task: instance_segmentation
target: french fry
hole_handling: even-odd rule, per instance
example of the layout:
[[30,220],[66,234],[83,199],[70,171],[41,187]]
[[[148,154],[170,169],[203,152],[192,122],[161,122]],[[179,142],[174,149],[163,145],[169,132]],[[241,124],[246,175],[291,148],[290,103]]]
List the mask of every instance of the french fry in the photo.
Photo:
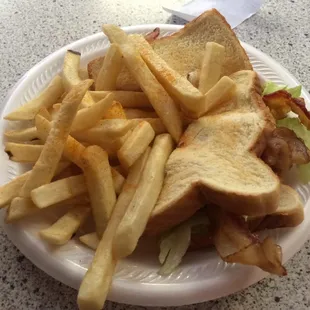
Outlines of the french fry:
[[[152,108],[152,106],[147,97],[143,92],[131,91],[111,91],[112,95],[113,94],[116,101],[120,102],[123,108]],[[90,93],[94,101],[98,101],[106,97],[106,95],[111,92],[105,91],[92,91],[88,92]]]
[[[2,208],[9,204],[10,204],[11,200],[16,197],[16,193],[18,193],[22,187],[26,180],[30,174],[30,171],[27,172],[15,178],[8,183],[0,187],[0,208]],[[71,164],[69,162],[61,161],[58,166],[56,170],[55,175],[59,174]]]
[[103,32],[107,35],[111,42],[119,44],[120,50],[124,58],[125,64],[147,96],[157,114],[161,119],[163,123],[175,141],[179,141],[182,133],[182,121],[180,112],[176,104],[155,77],[143,60],[140,55],[134,44],[130,41],[125,32],[116,26],[110,25],[103,25]]
[[226,76],[223,76],[205,95],[206,108],[208,112],[209,111],[215,108],[221,104],[222,103],[229,100],[232,96],[234,92],[235,88],[235,84],[233,80]]
[[215,85],[204,95],[185,78],[176,71],[171,68],[152,48],[146,40],[140,35],[131,35],[130,39],[139,49],[140,54],[147,65],[158,80],[172,97],[177,99],[180,103],[183,111],[187,117],[194,118],[196,119],[205,114],[215,106],[229,99],[235,88],[235,83],[229,77],[225,76],[220,79],[216,85]]
[[56,119],[52,122],[52,127],[49,133],[39,158],[31,171],[31,173],[22,188],[19,194],[22,197],[29,197],[32,190],[51,181],[61,157],[70,131],[73,120],[77,112],[77,109],[85,93],[92,83],[92,80],[87,80],[82,82],[78,85],[73,87],[63,101],[61,108]]
[[214,42],[207,42],[206,45],[205,52],[200,72],[199,85],[199,89],[202,94],[206,93],[218,82],[221,76],[222,68],[223,63],[225,55],[225,48],[221,45]]
[[0,187],[0,208],[7,206],[16,195],[19,191],[30,174],[30,171],[27,172],[17,177],[10,182]]
[[66,53],[63,64],[63,81],[66,91],[69,91],[73,86],[78,84],[82,81],[79,75],[81,53],[72,50],[68,50]]
[[38,187],[31,191],[31,196],[32,200],[38,208],[45,208],[52,205],[65,200],[78,196],[82,194],[87,193],[87,190],[84,176],[82,173],[81,175],[73,176],[63,179]]
[[97,244],[95,236],[84,236],[84,240],[90,245],[97,248],[93,261],[84,278],[80,287],[78,297],[79,310],[98,310],[102,308],[111,284],[112,278],[118,257],[113,257],[113,242],[117,228],[123,217],[132,198],[133,197],[142,174],[150,152],[150,148],[148,148],[144,154],[137,160],[130,170],[129,174],[122,191],[118,199],[106,229],[99,243]]
[[43,108],[47,108],[51,107],[55,103],[56,103],[58,99],[64,91],[62,79],[58,74],[50,83],[46,89],[40,93],[40,95],[34,99],[26,103],[4,117],[7,120],[14,120],[12,121],[21,120],[30,120],[34,119],[37,113]]
[[[64,156],[69,160],[75,164],[80,167],[82,167],[81,159],[81,155],[85,149],[85,147],[79,142],[73,138],[69,135],[65,144],[63,152]],[[35,119],[35,123],[38,133],[39,136],[42,141],[46,141],[47,138],[52,126],[51,122],[38,115],[37,115]]]
[[103,114],[103,118],[108,119],[126,119],[126,115],[124,110],[122,106],[118,101],[114,101],[112,105],[108,111],[107,111]]
[[139,239],[145,228],[150,215],[155,205],[161,190],[165,174],[164,170],[166,162],[173,149],[173,140],[169,134],[163,134],[156,137],[150,154],[147,161],[140,181],[137,187],[134,195],[118,228],[115,236],[113,249],[116,257],[121,258],[128,256],[133,252],[137,245]]
[[75,197],[66,201],[53,205],[45,209],[41,209],[35,206],[35,205],[30,198],[16,197],[17,201],[12,202],[7,209],[6,217],[5,219],[6,223],[12,223],[21,220],[39,212],[43,210],[51,209],[60,207],[61,208],[74,207],[83,204],[89,204],[89,198],[86,194],[81,196]]
[[[38,208],[45,208],[60,202],[76,197],[85,193],[87,193],[87,188],[84,175],[80,175],[70,176],[39,187],[31,191],[31,196],[32,200]],[[123,176],[113,168],[111,170],[114,188],[116,193],[119,194],[121,191],[123,184],[125,180]]]
[[17,130],[10,130],[5,132],[4,134],[7,139],[13,142],[25,142],[33,140],[38,138],[36,127],[31,127],[29,128]]
[[110,94],[103,99],[99,101],[88,107],[79,110],[74,120],[72,125],[71,132],[80,131],[86,130],[86,129],[90,128],[99,121],[105,113],[109,110],[112,105],[113,101],[113,96],[114,95]]
[[154,138],[155,134],[154,130],[148,122],[143,121],[137,125],[117,153],[118,158],[122,166],[127,170],[145,151]]
[[80,242],[81,242],[88,247],[94,250],[96,250],[100,241],[98,237],[96,232],[94,232],[92,233],[86,234],[79,237]]
[[124,109],[126,116],[127,119],[145,118],[158,118],[158,115],[153,111],[144,110],[140,109]]
[[[106,139],[108,138],[112,140],[124,136],[127,132],[135,127],[139,122],[133,122],[129,120],[119,119],[106,119],[100,121],[93,127],[84,131],[80,132],[73,132],[72,135],[75,138],[82,141],[90,141],[95,144],[102,139],[108,140]],[[138,121],[141,122],[141,120]]]
[[72,236],[84,222],[90,213],[90,209],[89,206],[76,206],[68,211],[67,213],[57,220],[54,224],[47,228],[39,232],[40,237],[49,243],[55,245],[62,245],[66,243],[70,240]]
[[39,158],[44,146],[42,145],[22,144],[20,143],[8,142],[5,147],[5,151],[9,156],[10,160],[18,162],[31,163],[35,163],[38,159]]
[[[112,136],[104,135],[100,135],[100,130],[93,130],[91,129],[84,132],[82,131],[73,133],[72,136],[82,142],[86,142],[90,145],[97,145],[104,149],[104,150],[108,152],[109,155],[114,156],[124,143],[131,132],[128,130],[124,135],[117,137],[117,135],[114,139]],[[129,127],[133,127],[132,123]],[[117,120],[112,120],[115,121]]]
[[30,197],[15,197],[11,202],[10,206],[7,209],[6,217],[5,219],[6,223],[11,223],[19,220],[23,218],[31,215],[37,213],[40,209],[35,206]]
[[95,85],[95,91],[110,90],[115,90],[116,88],[116,84],[117,78],[121,70],[122,66],[122,56],[116,44],[111,44],[104,58],[104,59],[103,63],[96,80]]
[[82,155],[82,159],[83,169],[89,194],[90,196],[92,210],[96,226],[96,230],[99,237],[101,238],[116,202],[116,195],[113,183],[111,170],[108,159],[108,154],[98,146],[91,146],[86,148]]
[[[64,85],[66,92],[70,91],[72,87],[82,82],[82,79],[81,79],[79,74],[80,70],[80,60],[81,54],[78,52],[72,50],[68,50],[65,56],[64,61],[63,68],[63,72],[62,76],[63,76]],[[81,107],[86,107],[91,106],[94,102],[89,92],[86,92],[82,100],[81,101]]]

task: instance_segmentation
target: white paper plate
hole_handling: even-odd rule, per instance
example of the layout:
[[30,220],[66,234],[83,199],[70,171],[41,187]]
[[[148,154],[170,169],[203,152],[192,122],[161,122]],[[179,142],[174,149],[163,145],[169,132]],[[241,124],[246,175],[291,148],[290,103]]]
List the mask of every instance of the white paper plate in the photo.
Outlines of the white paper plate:
[[[123,303],[147,306],[176,306],[206,301],[230,294],[245,288],[268,275],[257,268],[223,263],[213,250],[188,253],[180,267],[168,277],[163,277],[158,275],[157,247],[154,243],[146,241],[141,244],[132,256],[119,263],[108,299]],[[74,240],[59,248],[51,248],[39,239],[37,233],[42,228],[47,226],[54,220],[49,215],[29,219],[14,225],[3,224],[9,238],[34,264],[51,276],[67,285],[77,289],[94,253]],[[108,40],[103,34],[99,33],[78,41],[63,48],[49,56],[31,69],[15,86],[8,97],[2,116],[34,97],[42,90],[61,69],[64,55],[67,49],[73,49],[81,52],[84,65],[90,60],[104,53],[108,45]],[[294,184],[301,197],[306,208],[304,221],[297,229],[275,230],[269,232],[282,247],[284,254],[284,263],[297,252],[307,240],[310,226],[309,202],[310,186],[306,185]],[[286,70],[280,65],[269,57],[247,44],[243,44],[255,69],[265,79],[294,86],[300,83]],[[0,157],[0,184],[4,184],[27,169],[20,165],[9,161],[1,146]],[[160,27],[162,35],[167,35],[179,30],[182,26],[170,25],[144,25],[124,28],[127,33],[147,33],[156,27]],[[0,141],[3,146],[3,133],[8,124],[0,118]],[[303,91],[302,96],[310,103],[309,94]]]

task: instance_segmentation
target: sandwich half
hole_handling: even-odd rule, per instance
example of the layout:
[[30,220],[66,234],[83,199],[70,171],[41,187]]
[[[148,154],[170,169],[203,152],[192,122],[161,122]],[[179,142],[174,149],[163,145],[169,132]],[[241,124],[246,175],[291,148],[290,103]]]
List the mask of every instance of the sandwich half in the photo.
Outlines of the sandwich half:
[[[200,69],[206,43],[209,42],[215,42],[225,47],[225,60],[223,65],[222,76],[231,74],[241,70],[253,70],[246,53],[240,44],[235,34],[225,19],[217,10],[213,9],[204,13],[186,25],[179,31],[172,35],[155,40],[151,42],[153,48],[167,63],[172,68],[185,77],[190,73]],[[140,88],[132,76],[124,66],[117,80],[117,89],[122,90],[139,90]],[[104,57],[100,57],[95,59],[88,64],[88,69],[89,77],[96,80],[98,74],[103,62]]]
[[259,83],[257,74],[253,71],[238,71],[230,76],[236,84],[236,90],[234,98],[208,115],[200,118],[189,125],[178,146],[171,155],[166,165],[166,175],[162,191],[148,223],[146,230],[148,234],[158,234],[186,220],[207,203],[219,206],[225,210],[240,215],[262,216],[273,212],[277,209],[279,202],[280,181],[276,174],[258,156],[264,148],[264,142],[269,134],[275,127],[274,122],[259,93]]

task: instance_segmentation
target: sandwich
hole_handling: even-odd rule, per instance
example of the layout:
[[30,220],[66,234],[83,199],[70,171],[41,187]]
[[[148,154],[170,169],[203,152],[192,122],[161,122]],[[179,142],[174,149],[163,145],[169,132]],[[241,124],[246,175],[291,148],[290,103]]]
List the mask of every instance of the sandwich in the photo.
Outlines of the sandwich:
[[258,83],[258,75],[253,71],[245,70],[234,73],[231,77],[237,85],[234,98],[209,115],[200,118],[189,125],[176,149],[172,153],[166,165],[166,176],[160,196],[149,220],[146,233],[157,234],[187,219],[207,203],[215,204],[231,212],[242,215],[263,215],[274,212],[277,208],[279,201],[280,180],[276,174],[256,155],[261,153],[268,135],[275,127],[275,123],[257,91]]
[[[252,70],[252,66],[246,53],[240,44],[235,34],[227,23],[225,19],[217,10],[213,9],[204,13],[194,20],[186,25],[183,29],[170,36],[157,39],[152,36],[148,39],[155,52],[163,58],[172,68],[185,77],[190,73],[200,69],[206,42],[215,42],[225,47],[225,59],[224,61],[222,75],[229,75],[240,70]],[[118,77],[117,84],[117,89],[122,90],[141,90],[138,84],[134,79],[125,66],[124,67]],[[89,62],[88,67],[89,78],[96,79],[103,62],[104,57],[99,57]]]

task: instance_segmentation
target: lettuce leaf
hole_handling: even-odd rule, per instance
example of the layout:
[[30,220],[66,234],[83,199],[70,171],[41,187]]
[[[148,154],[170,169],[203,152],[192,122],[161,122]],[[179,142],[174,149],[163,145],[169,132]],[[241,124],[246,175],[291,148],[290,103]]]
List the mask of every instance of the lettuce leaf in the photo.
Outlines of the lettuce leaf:
[[287,88],[286,91],[290,93],[293,98],[297,98],[301,97],[302,86],[300,85],[292,88]]
[[267,81],[263,86],[263,91],[262,95],[268,95],[280,90],[285,90],[290,93],[293,98],[299,98],[301,95],[302,86],[300,85],[289,89],[287,85],[279,85],[271,81]]
[[[209,224],[209,220],[207,216],[203,214],[196,213],[193,217],[173,228],[162,236],[160,243],[160,248],[159,261],[162,265],[159,271],[159,275],[168,275],[174,271],[178,267],[187,251],[190,245],[191,241],[191,235],[193,232],[194,228],[204,229],[204,231],[208,228]],[[201,227],[204,226],[204,228]]]
[[[310,148],[310,133],[307,129],[299,120],[299,118],[283,118],[285,119],[278,120],[277,123],[277,127],[285,127],[294,131],[298,138],[302,139],[309,150]],[[310,180],[310,163],[306,164],[297,166],[300,180],[304,183],[308,183]]]
[[267,81],[263,86],[263,92],[262,94],[263,96],[266,95],[273,93],[277,91],[286,89],[288,87],[285,85],[278,85],[275,83],[271,81]]

